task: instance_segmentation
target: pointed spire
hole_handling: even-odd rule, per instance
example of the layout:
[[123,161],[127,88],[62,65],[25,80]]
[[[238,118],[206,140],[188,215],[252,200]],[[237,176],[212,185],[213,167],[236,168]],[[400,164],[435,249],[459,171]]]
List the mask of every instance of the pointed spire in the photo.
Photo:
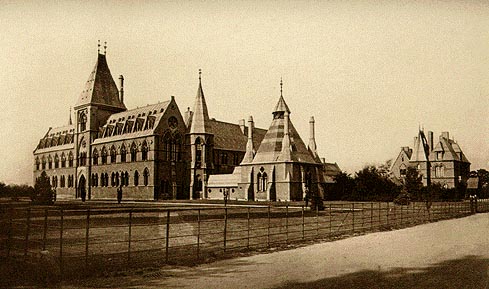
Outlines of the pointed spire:
[[283,97],[283,83],[282,78],[281,76],[280,85],[280,96]]
[[194,104],[194,109],[191,124],[190,133],[208,133],[208,127],[209,117],[206,103],[202,86],[201,75],[202,73],[200,68],[199,70],[199,84],[196,98]]
[[69,119],[69,123],[67,124],[72,125],[73,124],[72,121],[71,110],[71,106],[70,108]]
[[310,126],[310,131],[309,142],[308,147],[311,152],[316,159],[318,157],[317,150],[317,146],[315,140],[315,121],[313,116],[312,115],[309,122]]
[[250,163],[253,161],[254,153],[253,136],[253,132],[254,124],[252,116],[249,116],[248,123],[248,136],[246,148],[246,152],[242,162],[245,163]]
[[278,102],[273,111],[274,118],[279,117],[281,118],[284,112],[288,112],[290,115],[290,110],[287,105],[283,97],[283,82],[281,77],[280,84],[280,97]]
[[281,151],[280,160],[285,161],[291,161],[291,147],[290,149],[291,143],[290,139],[289,126],[289,113],[285,110],[284,117],[284,135],[282,143],[282,147]]

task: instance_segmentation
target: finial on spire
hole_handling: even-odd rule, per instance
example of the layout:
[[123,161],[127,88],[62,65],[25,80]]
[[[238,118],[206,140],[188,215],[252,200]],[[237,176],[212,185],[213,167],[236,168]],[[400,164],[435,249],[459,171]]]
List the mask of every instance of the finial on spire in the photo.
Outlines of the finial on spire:
[[98,52],[100,55],[100,49],[101,43],[100,45],[100,40],[98,40],[98,46],[97,44],[98,48]]
[[200,69],[199,69],[199,84],[201,81],[202,70]]
[[282,78],[281,76],[280,85],[280,93],[282,97],[283,95],[282,96],[283,89],[283,83]]
[[104,45],[104,55],[106,55],[107,42],[105,40]]

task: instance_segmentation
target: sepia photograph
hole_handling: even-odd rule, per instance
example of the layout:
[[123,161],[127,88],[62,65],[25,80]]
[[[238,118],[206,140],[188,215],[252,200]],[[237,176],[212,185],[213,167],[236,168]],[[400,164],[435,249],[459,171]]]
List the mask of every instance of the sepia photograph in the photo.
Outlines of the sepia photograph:
[[0,147],[0,288],[368,288],[489,288],[489,2],[481,0],[348,0],[310,1],[306,0],[66,1],[0,0]]

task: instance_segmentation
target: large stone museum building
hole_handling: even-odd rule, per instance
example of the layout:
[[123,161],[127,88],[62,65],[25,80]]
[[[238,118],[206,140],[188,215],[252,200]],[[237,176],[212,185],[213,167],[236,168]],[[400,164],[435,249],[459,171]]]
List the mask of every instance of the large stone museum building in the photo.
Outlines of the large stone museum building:
[[281,90],[275,109],[271,112],[272,122],[268,130],[256,128],[252,116],[235,124],[216,120],[209,117],[200,74],[193,112],[188,108],[182,115],[174,97],[156,104],[128,110],[124,103],[124,77],[119,77],[119,88],[115,83],[108,66],[105,54],[98,53],[97,61],[74,107],[74,123],[70,115],[68,126],[49,128],[34,150],[34,180],[45,170],[59,198],[115,199],[118,186],[122,186],[124,199],[196,199],[207,198],[222,199],[225,194],[231,199],[250,200],[301,200],[307,192],[323,196],[333,178],[340,170],[336,164],[325,163],[317,154],[315,137],[314,118],[309,120],[310,132],[307,147],[292,124],[290,110],[286,103]]

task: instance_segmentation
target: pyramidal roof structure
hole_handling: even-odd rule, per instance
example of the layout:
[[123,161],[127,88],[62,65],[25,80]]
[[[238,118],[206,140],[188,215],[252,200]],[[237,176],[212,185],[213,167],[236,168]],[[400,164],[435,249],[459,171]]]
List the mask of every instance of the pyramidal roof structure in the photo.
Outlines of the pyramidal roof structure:
[[190,133],[210,133],[209,120],[209,116],[207,107],[202,87],[201,78],[201,73],[199,70],[199,85],[196,97],[194,104],[194,108],[191,122]]
[[88,104],[97,104],[115,108],[122,111],[126,109],[125,105],[119,98],[119,91],[109,69],[106,59],[106,55],[98,53],[97,61],[94,67],[76,104],[76,107]]
[[[253,163],[282,162],[286,161],[312,163],[317,163],[317,162],[302,140],[289,118],[290,111],[282,95],[281,95],[273,113],[273,120],[266,134],[261,143],[253,160]],[[288,147],[283,148],[283,145],[286,127],[288,127]]]

